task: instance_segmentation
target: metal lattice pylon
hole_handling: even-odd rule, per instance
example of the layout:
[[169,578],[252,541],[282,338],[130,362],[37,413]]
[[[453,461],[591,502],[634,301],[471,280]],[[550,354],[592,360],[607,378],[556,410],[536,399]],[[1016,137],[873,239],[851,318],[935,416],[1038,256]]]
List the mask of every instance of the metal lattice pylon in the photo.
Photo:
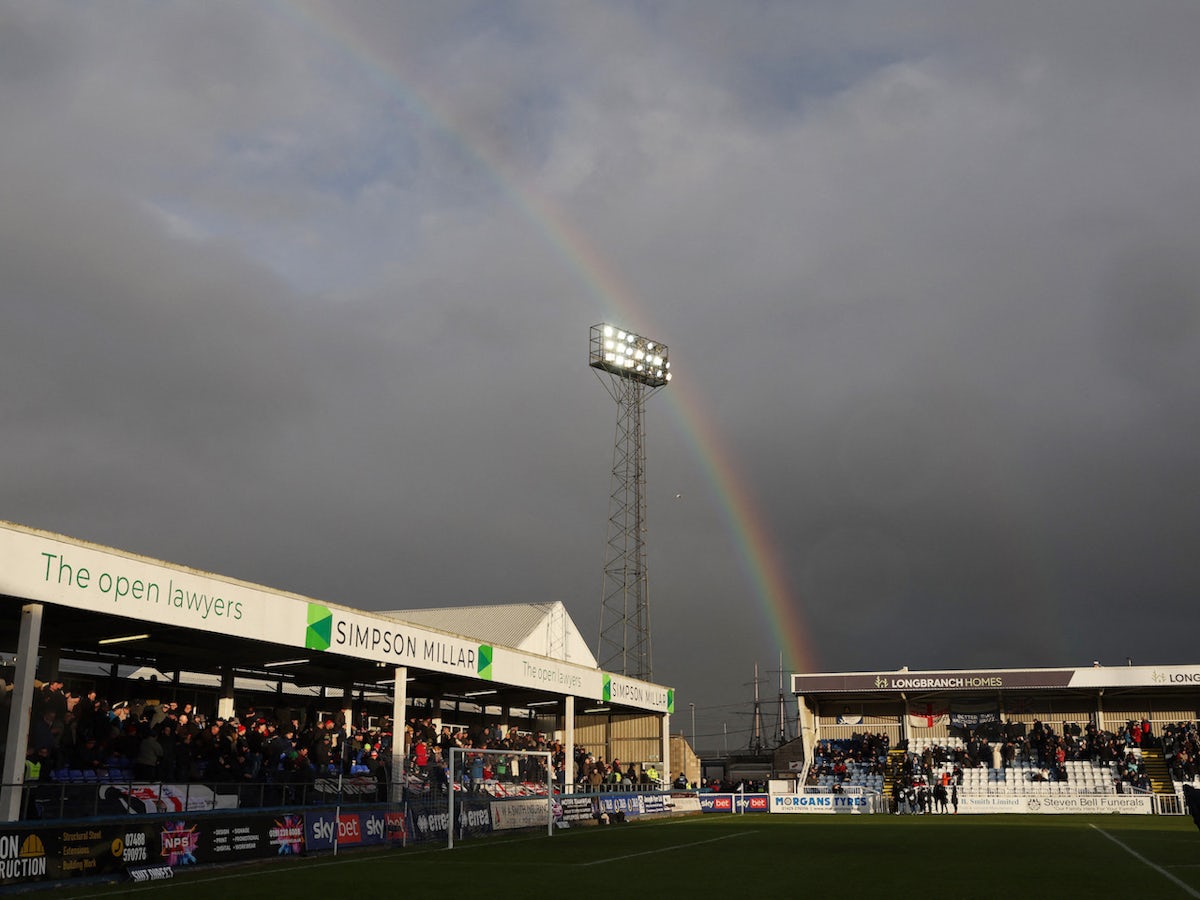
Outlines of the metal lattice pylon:
[[599,641],[597,659],[602,669],[644,680],[652,679],[652,640],[645,542],[646,517],[644,417],[645,401],[656,389],[615,376],[608,376],[608,387],[618,406],[606,546]]
[[591,327],[589,363],[618,406],[608,521],[597,660],[604,670],[647,681],[653,678],[650,611],[645,545],[646,515],[644,419],[645,401],[672,380],[667,346],[610,325],[602,324]]

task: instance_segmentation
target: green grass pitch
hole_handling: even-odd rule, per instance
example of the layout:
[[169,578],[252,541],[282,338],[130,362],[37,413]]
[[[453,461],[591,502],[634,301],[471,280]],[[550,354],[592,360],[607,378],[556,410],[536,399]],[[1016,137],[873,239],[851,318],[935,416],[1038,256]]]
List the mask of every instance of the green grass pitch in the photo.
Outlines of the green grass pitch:
[[174,880],[143,885],[82,885],[53,891],[54,898],[160,897],[182,900],[186,898],[362,898],[415,896],[486,897],[653,898],[871,896],[886,900],[945,898],[996,900],[1078,897],[1200,898],[1200,833],[1187,817],[1113,816],[842,816],[754,814],[741,816],[713,815],[603,827],[577,827],[554,835],[496,837],[459,844],[452,851],[428,846],[352,852],[180,872]]

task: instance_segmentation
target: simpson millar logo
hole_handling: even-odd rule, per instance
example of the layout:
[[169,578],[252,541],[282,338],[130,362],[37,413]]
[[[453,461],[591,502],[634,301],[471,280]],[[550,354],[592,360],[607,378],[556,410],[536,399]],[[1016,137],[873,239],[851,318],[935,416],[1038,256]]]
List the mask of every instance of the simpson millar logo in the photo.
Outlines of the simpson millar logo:
[[350,620],[344,615],[336,616],[328,607],[310,602],[307,606],[307,621],[304,644],[306,650],[327,651],[335,645],[342,651],[357,655],[365,653],[371,658],[385,658],[448,670],[469,671],[486,680],[493,679],[494,648],[490,645],[466,643],[449,637],[409,629],[405,626],[388,627],[382,622]]
[[328,650],[331,644],[333,616],[330,610],[323,605],[308,603],[307,624],[305,636],[305,648],[320,651]]

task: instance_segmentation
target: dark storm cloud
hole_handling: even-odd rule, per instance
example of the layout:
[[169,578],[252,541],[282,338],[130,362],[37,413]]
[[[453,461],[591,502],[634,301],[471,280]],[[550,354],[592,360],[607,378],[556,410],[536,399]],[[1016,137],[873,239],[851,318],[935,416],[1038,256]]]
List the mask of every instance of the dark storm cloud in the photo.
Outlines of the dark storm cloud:
[[[561,599],[589,639],[596,628],[615,409],[583,363],[586,326],[612,315],[669,343],[692,405],[667,390],[649,403],[650,553],[656,676],[696,706],[702,746],[742,745],[755,662],[773,693],[777,655],[787,644],[739,546],[746,524],[729,519],[729,490],[744,490],[782,562],[788,597],[824,670],[1187,660],[1197,588],[1200,284],[1194,229],[1200,198],[1196,4],[688,3],[675,4],[117,5],[8,4],[0,12],[0,278],[4,518],[368,609]],[[720,456],[743,483],[712,480]]]

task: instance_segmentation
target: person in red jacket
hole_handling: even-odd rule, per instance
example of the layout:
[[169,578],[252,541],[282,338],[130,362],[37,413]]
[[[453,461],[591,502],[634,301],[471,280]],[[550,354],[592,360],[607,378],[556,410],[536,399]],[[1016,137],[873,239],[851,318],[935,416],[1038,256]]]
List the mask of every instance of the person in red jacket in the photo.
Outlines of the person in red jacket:
[[420,773],[425,774],[428,770],[429,757],[428,752],[428,746],[422,737],[414,744],[413,751],[414,762],[417,769]]

